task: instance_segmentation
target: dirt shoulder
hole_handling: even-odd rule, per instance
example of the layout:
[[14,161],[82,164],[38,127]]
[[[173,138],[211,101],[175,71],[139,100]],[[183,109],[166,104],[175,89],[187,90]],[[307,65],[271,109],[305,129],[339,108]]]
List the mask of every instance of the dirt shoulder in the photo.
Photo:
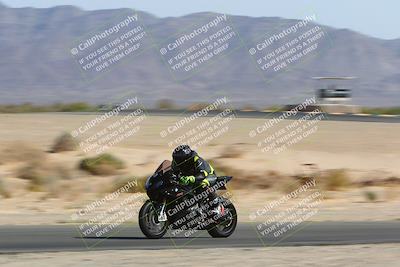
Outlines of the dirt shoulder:
[[[321,191],[323,200],[317,214],[309,219],[314,221],[399,220],[398,207],[400,203],[400,174],[398,166],[398,160],[400,156],[400,124],[321,121],[317,132],[278,154],[260,152],[255,141],[248,137],[250,131],[266,121],[262,119],[249,119],[239,118],[230,123],[229,133],[199,148],[198,153],[213,164],[218,174],[233,175],[232,186],[234,201],[239,213],[239,221],[249,221],[249,214],[263,208],[267,204],[301,185],[301,179],[305,177],[317,179],[317,190]],[[125,162],[125,168],[114,175],[93,175],[79,169],[79,162],[90,155],[79,150],[60,153],[48,153],[54,141],[62,132],[68,132],[95,118],[96,115],[58,114],[0,114],[1,123],[0,132],[0,224],[50,224],[70,222],[71,215],[79,209],[113,191],[122,179],[133,178],[142,179],[151,174],[164,159],[171,159],[171,150],[166,139],[160,138],[160,132],[175,123],[178,117],[160,116],[152,116],[141,124],[141,129],[134,137],[125,139],[107,151]],[[107,123],[111,123],[120,118],[113,118]],[[312,171],[304,166],[313,166]],[[195,123],[200,124],[204,118]],[[124,195],[118,200],[128,197]]]
[[[337,192],[322,192],[324,199],[318,207],[316,214],[306,220],[311,221],[377,221],[400,220],[400,216],[398,209],[400,202],[398,198],[386,200],[386,195],[400,194],[398,188],[378,188],[358,189],[348,190]],[[2,199],[2,207],[0,211],[0,225],[27,225],[77,223],[81,221],[73,221],[71,218],[79,209],[101,198],[101,196],[94,194],[89,194],[81,196],[73,201],[68,201],[58,198],[50,198],[45,201],[41,200],[46,193],[42,192],[24,194],[25,198],[16,198]],[[250,215],[262,209],[273,201],[278,199],[283,195],[271,190],[232,190],[233,201],[237,209],[239,222],[250,222],[252,220]],[[133,194],[124,194],[114,201],[109,203],[96,212],[106,210],[130,197]],[[294,200],[284,205],[279,206],[272,211],[271,216],[297,204],[299,200]],[[366,190],[375,191],[379,200],[371,202],[365,200],[365,194]],[[129,222],[136,222],[138,210],[142,203],[137,203],[136,210],[132,210],[133,214]],[[82,217],[82,222],[88,220],[96,215],[95,212],[88,217]],[[255,218],[255,221],[265,220],[263,216]]]
[[341,266],[397,266],[400,249],[400,244],[379,244],[377,245],[362,245],[328,246],[317,247],[313,246],[291,247],[251,248],[243,248],[227,249],[221,248],[215,249],[145,250],[68,252],[46,253],[27,253],[8,255],[0,255],[0,265],[11,267],[33,266],[50,267],[57,266],[61,267],[78,266],[94,266],[98,267],[121,266],[127,265],[134,266],[228,266],[234,267],[243,265],[252,266],[324,266],[328,267]]

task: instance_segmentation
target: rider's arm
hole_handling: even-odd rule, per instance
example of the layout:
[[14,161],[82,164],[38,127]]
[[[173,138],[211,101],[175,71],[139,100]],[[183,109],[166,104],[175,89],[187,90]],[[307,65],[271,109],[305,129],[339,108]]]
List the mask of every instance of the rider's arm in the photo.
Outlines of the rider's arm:
[[207,162],[203,159],[197,156],[194,160],[195,160],[195,175],[196,184],[200,184],[204,187],[209,186],[214,183],[214,182],[216,178],[215,172],[212,166]]

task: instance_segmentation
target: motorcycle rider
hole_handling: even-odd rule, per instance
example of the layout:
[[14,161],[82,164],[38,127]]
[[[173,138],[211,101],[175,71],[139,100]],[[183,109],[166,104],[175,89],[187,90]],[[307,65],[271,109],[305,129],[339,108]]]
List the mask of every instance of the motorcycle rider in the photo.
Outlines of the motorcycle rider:
[[218,204],[218,195],[213,191],[208,189],[216,182],[217,177],[215,172],[212,166],[206,161],[198,155],[196,151],[192,150],[188,145],[180,145],[173,150],[172,157],[173,158],[172,165],[172,169],[175,174],[180,175],[180,183],[184,185],[188,185],[193,187],[195,191],[200,192],[203,190],[209,190],[208,197],[210,201],[210,205],[213,211],[218,214],[223,214],[223,206]]

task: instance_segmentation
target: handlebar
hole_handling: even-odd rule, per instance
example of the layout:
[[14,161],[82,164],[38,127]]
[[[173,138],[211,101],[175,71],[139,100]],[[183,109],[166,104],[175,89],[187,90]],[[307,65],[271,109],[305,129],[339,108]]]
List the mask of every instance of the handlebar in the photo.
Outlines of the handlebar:
[[179,176],[175,174],[171,174],[169,178],[169,182],[170,182],[174,184],[180,184],[179,181]]

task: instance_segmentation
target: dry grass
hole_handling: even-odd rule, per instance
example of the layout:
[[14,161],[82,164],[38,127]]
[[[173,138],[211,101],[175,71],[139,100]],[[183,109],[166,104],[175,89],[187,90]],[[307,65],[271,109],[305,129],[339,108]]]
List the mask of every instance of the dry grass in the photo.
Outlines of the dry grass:
[[0,153],[0,163],[5,164],[3,163],[16,162],[25,162],[34,160],[37,161],[42,161],[46,159],[46,153],[43,151],[29,144],[22,142],[15,142],[8,144]]
[[220,160],[216,159],[211,159],[213,160],[208,160],[209,164],[214,168],[215,172],[218,176],[233,176],[234,178],[230,184],[233,188],[243,188],[246,186],[246,182],[242,179],[241,180],[242,175],[241,172],[222,164]]
[[234,178],[231,183],[233,188],[238,189],[265,189],[272,188],[285,193],[289,193],[302,185],[315,179],[318,187],[321,190],[335,191],[345,188],[351,185],[351,180],[345,169],[338,169],[328,170],[323,172],[313,173],[306,175],[303,174],[291,176],[284,175],[276,171],[269,170],[262,174],[256,174],[239,170],[223,165],[220,159],[216,159],[209,162],[215,169],[218,175],[232,175]]
[[[322,170],[318,174],[310,167],[310,172],[294,177],[286,176],[296,171],[301,172],[298,166],[293,166],[299,161],[288,161],[285,154],[280,155],[287,165],[281,164],[274,166],[269,163],[270,158],[262,155],[258,158],[247,152],[255,147],[244,142],[242,137],[248,134],[245,129],[256,127],[261,122],[251,119],[238,119],[233,122],[232,133],[227,134],[216,143],[217,147],[204,147],[205,154],[214,155],[216,151],[221,152],[214,160],[213,166],[218,175],[231,175],[235,178],[229,183],[229,187],[241,189],[265,188],[287,192],[299,184],[305,184],[312,176],[316,178],[318,188],[322,190],[338,190],[351,186],[385,186],[400,185],[400,176],[391,170],[396,161],[384,156],[388,153],[398,154],[398,145],[381,141],[384,140],[393,140],[398,131],[398,127],[392,131],[393,126],[364,123],[321,122],[324,127],[321,137],[304,141],[298,150],[309,150],[306,155],[311,155],[311,159],[306,159],[316,164],[320,163],[318,159],[327,153],[329,154],[323,166],[337,166],[353,172],[359,169],[366,173],[377,166],[370,163],[376,154],[377,165],[384,160],[389,159],[387,174],[360,179],[355,176],[355,182],[351,183],[351,177],[343,170]],[[71,176],[72,165],[84,157],[78,153],[56,154],[44,153],[45,149],[52,148],[51,143],[60,132],[60,124],[66,129],[71,129],[93,117],[72,115],[66,115],[60,116],[45,114],[39,116],[35,115],[18,115],[6,116],[2,117],[3,129],[8,129],[2,133],[5,140],[22,140],[11,144],[4,141],[5,146],[0,147],[0,163],[8,163],[0,167],[8,170],[18,168],[19,175],[30,181],[32,190],[53,190],[56,186],[62,190],[69,190],[68,195],[72,195],[77,188],[66,188],[61,185]],[[165,153],[165,141],[153,136],[159,136],[159,132],[173,123],[179,117],[154,117],[148,121],[144,122],[142,130],[138,133],[137,138],[130,139],[116,147],[113,153],[121,153],[115,155],[125,155],[122,159],[128,163],[133,173],[137,172],[141,175],[151,171],[146,162],[155,160],[155,153]],[[123,175],[116,165],[105,163],[94,163],[95,167],[88,167],[87,172],[98,175]],[[118,180],[114,177],[99,177],[98,180],[104,181],[104,186],[93,190],[108,190],[113,179],[116,184],[124,183],[124,176]],[[73,163],[67,168],[51,166],[50,160],[64,160]],[[37,133],[37,126],[36,119],[46,123],[43,127],[43,132],[33,137],[32,133]],[[366,157],[365,166],[358,166],[360,156],[367,152],[372,154],[370,158]],[[88,176],[97,185],[96,178],[78,170],[76,174],[81,177],[83,182]],[[8,185],[8,176],[2,187],[5,191],[13,193],[15,189]],[[333,135],[341,141],[341,145],[336,145],[329,141]],[[277,171],[269,171],[268,168],[276,168]],[[40,145],[39,149],[29,143]],[[297,154],[288,154],[288,157],[297,156]],[[13,127],[16,123],[24,127]],[[343,158],[336,156],[343,152]],[[139,153],[146,152],[144,157]],[[151,159],[147,159],[146,155],[150,155]],[[395,191],[393,198],[398,196]],[[379,194],[379,200],[383,199]],[[334,197],[335,192],[331,192]]]
[[10,144],[3,149],[0,158],[2,162],[11,162],[22,163],[17,168],[16,173],[16,177],[29,180],[29,185],[28,190],[33,191],[49,191],[54,182],[60,179],[69,179],[71,175],[68,169],[60,164],[55,164],[50,162],[46,153],[43,151],[26,143],[16,142]]
[[239,170],[222,164],[221,160],[213,160],[209,161],[214,168],[218,176],[225,176],[223,175],[233,176],[232,182],[229,184],[235,189],[266,189],[271,188],[276,186],[276,185],[281,183],[282,179],[287,178],[276,171],[267,171],[262,174],[256,174]]
[[41,161],[33,160],[26,163],[17,169],[16,176],[21,179],[30,180],[28,190],[33,191],[47,191],[52,192],[56,191],[57,184],[61,180],[68,180],[72,178],[71,170],[63,165],[46,161]]
[[135,183],[137,183],[137,186],[131,187],[129,188],[128,192],[131,193],[141,193],[145,192],[145,184],[147,177],[143,177],[137,178],[130,176],[123,176],[115,178],[110,189],[110,192],[113,192],[124,186],[130,182]]

